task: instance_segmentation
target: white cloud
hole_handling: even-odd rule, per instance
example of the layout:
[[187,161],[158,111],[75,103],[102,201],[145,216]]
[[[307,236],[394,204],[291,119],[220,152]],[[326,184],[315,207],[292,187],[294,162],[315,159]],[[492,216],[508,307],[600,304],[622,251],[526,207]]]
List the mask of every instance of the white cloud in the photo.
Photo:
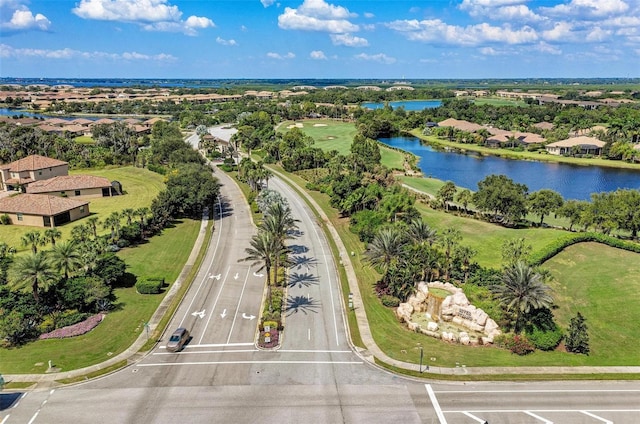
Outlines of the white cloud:
[[310,53],[310,57],[315,60],[327,60],[327,58],[324,52],[322,51],[317,50],[315,51],[311,51]]
[[260,0],[261,4],[262,2],[263,7],[267,8],[275,3],[275,0]]
[[182,20],[182,13],[177,6],[168,4],[168,0],[81,0],[80,4],[71,10],[78,16],[87,19],[139,23],[146,30],[152,31],[175,32],[182,32],[188,35],[196,35],[198,29],[203,29],[216,26],[211,19],[205,17],[189,16],[186,20]]
[[544,19],[535,13],[524,4],[528,0],[464,0],[458,8],[467,12],[474,17],[487,17],[493,20],[501,20],[536,21]]
[[573,35],[573,31],[574,27],[571,23],[563,21],[559,21],[561,22],[556,22],[553,28],[548,30],[542,31],[541,35],[545,40],[552,41],[558,41],[565,42],[570,41],[574,38]]
[[369,45],[368,40],[364,38],[355,36],[351,34],[331,34],[330,37],[334,45],[342,45],[350,47],[364,47]]
[[447,24],[438,19],[431,20],[399,20],[388,23],[387,27],[403,34],[411,41],[429,42],[465,46],[477,46],[488,43],[524,44],[537,41],[539,37],[536,31],[527,25],[513,30],[510,25],[494,26],[484,23],[464,27]]
[[283,55],[273,52],[267,52],[266,56],[272,59],[276,59],[280,60],[291,59],[295,58],[295,54],[291,52],[286,53],[288,54]]
[[396,62],[395,58],[387,56],[387,55],[382,53],[371,55],[365,53],[361,53],[353,57],[359,60],[370,61],[376,62],[384,64],[392,64]]
[[0,0],[0,6],[2,9],[2,16],[6,16],[11,15],[11,19],[7,21],[1,20],[0,23],[0,30],[3,32],[16,32],[34,30],[47,31],[51,27],[51,23],[47,17],[40,13],[35,14],[26,6],[17,1],[5,0]]
[[609,30],[605,30],[599,27],[595,27],[588,32],[585,39],[588,42],[601,42],[609,38],[612,32]]
[[370,12],[366,12],[362,15],[366,18],[370,19],[375,17],[376,16],[372,13]]
[[555,16],[563,16],[575,18],[583,17],[588,18],[601,18],[624,13],[629,9],[629,5],[624,0],[572,0],[567,4],[560,4],[553,7],[541,7],[540,10],[543,13]]
[[229,46],[236,46],[237,44],[237,42],[233,39],[231,39],[227,40],[220,37],[217,37],[216,40],[217,43],[222,45]]
[[483,47],[479,49],[480,53],[487,56],[496,56],[508,54],[505,50],[498,50],[492,47]]
[[345,7],[331,5],[322,0],[304,0],[303,4],[296,9],[294,8],[286,7],[283,13],[278,18],[278,26],[283,29],[288,30],[295,30],[318,31],[333,33],[350,33],[359,31],[359,27],[347,19],[358,16],[351,13]]
[[164,62],[177,60],[173,55],[163,53],[154,55],[143,54],[136,52],[111,53],[98,51],[89,52],[76,50],[68,48],[55,50],[43,49],[15,48],[5,44],[0,44],[0,58],[7,58],[19,59],[30,58],[55,59],[67,60],[70,59],[107,59],[117,61],[125,60],[132,61],[155,61]]
[[562,54],[562,50],[555,46],[549,44],[543,41],[542,41],[537,44],[531,47],[535,51],[536,51],[547,54],[558,55]]

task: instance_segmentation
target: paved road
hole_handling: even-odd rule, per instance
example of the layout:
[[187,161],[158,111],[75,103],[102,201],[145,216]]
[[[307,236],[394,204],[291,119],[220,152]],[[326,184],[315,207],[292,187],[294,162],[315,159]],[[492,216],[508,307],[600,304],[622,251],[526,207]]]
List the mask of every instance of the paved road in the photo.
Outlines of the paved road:
[[303,202],[277,180],[269,183],[288,197],[295,217],[300,219],[298,236],[290,242],[294,252],[295,265],[290,269],[285,338],[279,351],[258,351],[253,342],[260,303],[263,278],[246,263],[237,263],[254,231],[247,207],[234,184],[223,173],[217,173],[223,183],[222,200],[214,215],[216,225],[203,266],[172,321],[170,328],[183,324],[191,329],[193,338],[184,351],[176,354],[167,352],[163,342],[149,355],[135,365],[100,379],[71,387],[1,395],[0,400],[0,424],[21,423],[204,423],[307,422],[330,423],[483,423],[633,423],[640,422],[640,386],[636,382],[530,383],[450,383],[417,381],[392,375],[376,368],[354,353],[349,347],[333,260],[319,227]]

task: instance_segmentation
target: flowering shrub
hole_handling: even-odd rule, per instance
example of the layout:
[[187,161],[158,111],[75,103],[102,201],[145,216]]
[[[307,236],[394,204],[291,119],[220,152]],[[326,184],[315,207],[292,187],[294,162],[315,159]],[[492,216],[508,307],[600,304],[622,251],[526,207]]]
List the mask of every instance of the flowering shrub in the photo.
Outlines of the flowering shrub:
[[508,340],[506,344],[508,349],[513,353],[522,356],[526,355],[534,351],[536,349],[533,345],[525,336],[521,335],[516,335],[510,340]]
[[94,328],[101,322],[103,318],[103,314],[98,314],[92,316],[81,322],[73,325],[57,329],[53,331],[39,335],[39,339],[64,338],[78,336],[84,334],[88,332]]

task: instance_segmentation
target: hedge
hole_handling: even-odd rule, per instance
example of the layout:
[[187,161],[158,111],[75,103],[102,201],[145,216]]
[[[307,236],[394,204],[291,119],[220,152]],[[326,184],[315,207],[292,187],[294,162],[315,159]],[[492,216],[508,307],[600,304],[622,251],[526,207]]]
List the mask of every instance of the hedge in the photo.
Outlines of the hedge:
[[537,266],[552,258],[566,248],[574,244],[585,242],[598,242],[613,247],[637,253],[640,253],[640,244],[599,233],[588,232],[584,233],[571,234],[555,240],[544,248],[531,256],[530,263],[533,266]]
[[135,286],[138,293],[143,294],[156,294],[160,293],[164,284],[164,278],[148,278],[136,282]]

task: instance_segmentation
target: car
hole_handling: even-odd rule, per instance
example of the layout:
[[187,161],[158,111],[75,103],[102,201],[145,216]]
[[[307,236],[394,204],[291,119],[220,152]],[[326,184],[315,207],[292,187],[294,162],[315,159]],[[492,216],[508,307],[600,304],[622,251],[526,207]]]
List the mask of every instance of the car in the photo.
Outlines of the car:
[[181,327],[175,330],[172,334],[166,346],[166,349],[173,352],[178,352],[182,350],[184,346],[188,341],[190,337],[189,331],[185,328]]

